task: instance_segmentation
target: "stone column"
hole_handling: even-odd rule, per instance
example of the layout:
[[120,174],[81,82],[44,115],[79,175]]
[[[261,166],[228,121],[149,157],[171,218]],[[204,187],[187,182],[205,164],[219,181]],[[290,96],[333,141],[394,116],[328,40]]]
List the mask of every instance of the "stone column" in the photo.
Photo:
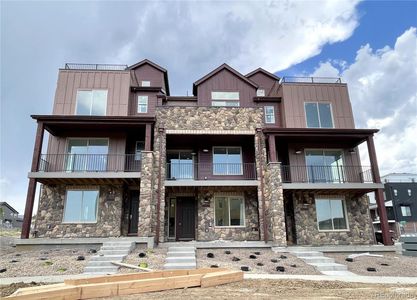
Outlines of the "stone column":
[[278,162],[274,163],[272,162],[267,165],[265,175],[265,199],[269,206],[266,217],[270,223],[271,237],[274,245],[281,246],[286,246],[286,236],[285,217],[283,196],[283,192],[281,176],[281,164]]
[[140,186],[138,226],[138,236],[145,237],[151,236],[151,228],[152,212],[151,207],[153,195],[152,191],[153,181],[153,151],[142,151],[141,158],[141,173]]
[[260,240],[268,241],[270,236],[268,233],[270,232],[269,227],[270,225],[267,218],[265,221],[264,217],[267,213],[269,206],[267,199],[266,200],[264,196],[265,186],[265,177],[266,167],[265,169],[267,159],[266,155],[265,138],[261,130],[257,129],[254,140],[255,144],[255,156],[256,164],[257,180],[259,181],[258,188],[258,204],[259,224]]
[[[166,166],[166,134],[163,128],[155,128],[154,159],[154,188],[153,192],[154,196],[153,207],[155,208],[153,216],[153,220],[155,220],[152,227],[156,229],[153,232],[157,243],[164,242],[164,230],[165,208],[165,188]],[[159,229],[158,226],[158,218],[159,220]]]

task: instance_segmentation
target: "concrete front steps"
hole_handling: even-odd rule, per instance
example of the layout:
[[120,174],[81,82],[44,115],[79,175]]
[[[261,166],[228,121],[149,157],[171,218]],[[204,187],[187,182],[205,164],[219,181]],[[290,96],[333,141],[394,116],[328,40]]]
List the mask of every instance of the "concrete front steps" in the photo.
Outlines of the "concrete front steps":
[[130,252],[134,248],[135,244],[134,242],[126,241],[107,241],[109,242],[104,242],[97,255],[91,257],[89,261],[84,270],[84,274],[112,274],[117,273],[119,267],[111,263],[112,261],[121,262]]
[[173,246],[168,248],[167,256],[165,262],[164,269],[196,269],[196,251],[195,247],[183,247]]
[[347,275],[354,276],[355,274],[348,271],[346,265],[335,263],[334,259],[324,256],[322,252],[314,251],[298,251],[296,252],[291,252],[292,254],[301,259],[308,264],[313,266],[319,271],[323,274],[328,275]]

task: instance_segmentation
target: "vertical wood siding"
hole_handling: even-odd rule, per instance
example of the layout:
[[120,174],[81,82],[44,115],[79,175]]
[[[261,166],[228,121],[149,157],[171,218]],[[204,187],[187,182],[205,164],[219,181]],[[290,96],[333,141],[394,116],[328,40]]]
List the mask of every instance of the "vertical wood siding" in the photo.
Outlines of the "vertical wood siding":
[[260,72],[258,72],[251,76],[249,79],[254,82],[258,85],[260,89],[265,89],[265,96],[269,96],[270,93],[272,88],[276,82],[277,81],[268,76]]
[[162,87],[165,91],[166,89],[164,78],[164,73],[150,65],[146,64],[144,64],[137,68],[132,71],[132,80],[131,85],[133,86],[137,86],[137,85],[141,86],[141,81],[150,81],[150,86],[155,87]]

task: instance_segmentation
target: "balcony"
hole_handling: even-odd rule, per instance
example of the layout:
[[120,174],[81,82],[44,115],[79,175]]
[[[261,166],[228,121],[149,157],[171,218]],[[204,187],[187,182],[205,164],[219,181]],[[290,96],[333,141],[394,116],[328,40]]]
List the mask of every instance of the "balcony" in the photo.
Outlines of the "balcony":
[[66,63],[64,68],[67,70],[88,70],[109,71],[123,71],[127,69],[128,67],[127,65],[109,64],[91,64],[71,63]]
[[137,182],[140,177],[141,164],[140,155],[132,154],[42,154],[40,158],[39,165],[37,171],[29,173],[29,178],[37,178],[39,182],[44,183],[103,183],[112,181],[112,183],[130,183]]
[[286,76],[281,78],[280,83],[319,83],[336,84],[340,84],[342,83],[341,78],[333,77],[306,77]]
[[193,185],[227,185],[231,184],[240,186],[246,184],[253,185],[257,184],[257,176],[255,163],[195,163],[186,161],[179,163],[166,163],[166,186]]

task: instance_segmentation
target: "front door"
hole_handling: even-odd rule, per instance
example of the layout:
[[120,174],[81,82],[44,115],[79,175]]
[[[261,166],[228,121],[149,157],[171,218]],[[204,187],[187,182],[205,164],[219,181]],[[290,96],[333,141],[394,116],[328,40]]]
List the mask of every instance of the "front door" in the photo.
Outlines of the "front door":
[[196,202],[195,198],[191,197],[177,197],[176,202],[177,207],[176,212],[176,240],[195,240],[195,216]]
[[137,234],[138,230],[138,222],[139,202],[139,191],[137,190],[132,190],[130,191],[129,212],[129,222],[128,233],[129,235],[133,235]]

